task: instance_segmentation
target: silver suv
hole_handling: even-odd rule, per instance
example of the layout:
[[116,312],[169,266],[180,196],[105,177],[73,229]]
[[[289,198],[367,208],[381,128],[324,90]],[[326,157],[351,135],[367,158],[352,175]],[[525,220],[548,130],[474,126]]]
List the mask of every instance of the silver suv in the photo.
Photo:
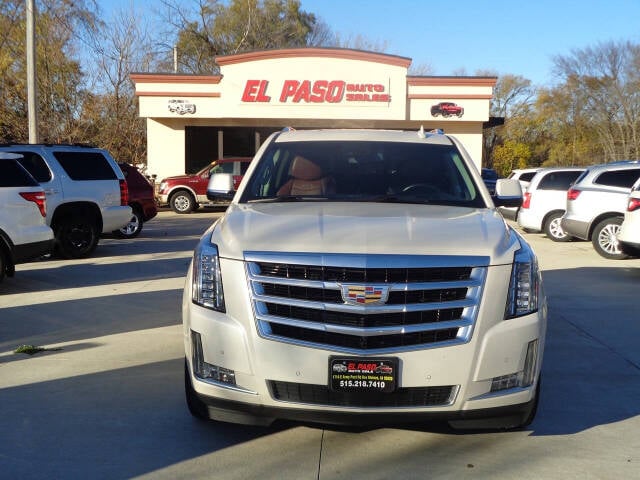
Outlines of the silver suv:
[[45,224],[46,200],[43,189],[27,171],[18,162],[21,156],[0,152],[0,282],[5,275],[13,276],[15,272],[15,265],[26,262],[34,258],[50,253],[53,246],[53,234],[50,228]]
[[0,145],[0,152],[16,153],[23,156],[18,161],[40,184],[46,195],[48,207],[46,221],[54,231],[57,251],[63,258],[80,258],[88,256],[95,250],[101,233],[109,233],[128,224],[132,216],[132,211],[128,204],[128,188],[123,172],[107,151],[97,148],[73,145],[27,144]]
[[627,205],[627,199],[633,185],[640,176],[640,164],[636,161],[631,161],[597,165],[590,167],[577,179],[573,187],[568,190],[566,212],[561,221],[561,226],[568,234],[581,239],[592,241],[594,248],[601,256],[611,259],[622,259],[628,256],[619,249],[617,236]]

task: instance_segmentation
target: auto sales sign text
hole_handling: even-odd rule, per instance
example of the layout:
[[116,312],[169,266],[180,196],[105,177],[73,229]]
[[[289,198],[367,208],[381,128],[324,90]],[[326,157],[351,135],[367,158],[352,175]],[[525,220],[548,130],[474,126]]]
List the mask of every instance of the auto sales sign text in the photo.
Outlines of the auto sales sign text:
[[[381,83],[355,83],[342,80],[292,80],[284,80],[281,86],[271,85],[268,80],[247,80],[242,97],[242,102],[251,103],[274,103],[272,102],[299,104],[301,103],[318,104],[328,103],[335,104],[346,102],[353,102],[388,103],[391,97],[387,87]],[[273,93],[277,96],[272,97]]]

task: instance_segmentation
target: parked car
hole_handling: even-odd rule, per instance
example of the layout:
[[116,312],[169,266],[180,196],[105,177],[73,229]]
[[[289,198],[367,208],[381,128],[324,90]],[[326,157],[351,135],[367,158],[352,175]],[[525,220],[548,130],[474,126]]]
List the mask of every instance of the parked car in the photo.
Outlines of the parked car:
[[207,195],[207,187],[210,176],[214,173],[226,173],[234,175],[234,183],[237,188],[252,159],[251,157],[234,157],[215,160],[194,174],[190,174],[168,177],[161,180],[158,195],[158,204],[163,205],[169,205],[174,212],[184,214],[189,213],[199,208],[200,204],[208,202]]
[[143,224],[155,217],[157,214],[157,207],[155,199],[154,187],[149,181],[135,166],[125,163],[118,163],[127,181],[129,196],[129,205],[132,209],[132,215],[129,223],[119,229],[114,231],[113,234],[121,238],[133,238],[138,236],[143,228]]
[[581,239],[591,241],[595,249],[601,256],[611,259],[622,259],[628,256],[620,250],[617,237],[621,225],[627,208],[627,201],[631,188],[640,176],[640,164],[635,161],[597,165],[587,168],[568,191],[566,212],[561,221],[561,227],[568,234]]
[[43,189],[18,161],[22,157],[14,154],[0,152],[0,282],[6,276],[13,276],[15,272],[15,265],[27,262],[35,258],[51,253],[54,239],[53,231],[46,224],[46,197]]
[[624,216],[624,220],[620,227],[617,237],[620,250],[624,253],[630,256],[640,256],[640,180],[633,186],[627,201],[627,207]]
[[462,117],[464,113],[464,108],[452,102],[441,102],[432,106],[430,111],[432,116],[437,117],[435,116],[441,115],[445,117],[453,116]]
[[481,168],[481,176],[485,184],[491,195],[495,194],[496,183],[499,177],[497,172],[493,169],[489,168]]
[[96,249],[101,233],[110,233],[126,225],[131,220],[131,209],[128,205],[128,187],[122,171],[108,152],[102,149],[87,146],[56,144],[13,144],[0,146],[0,151],[20,154],[24,158],[18,159],[23,167],[40,183],[47,197],[47,223],[54,231],[56,242],[56,250],[63,258],[81,258],[89,256]]
[[532,179],[524,195],[523,203],[518,213],[517,222],[524,229],[535,232],[543,231],[550,240],[561,242],[569,241],[573,238],[562,229],[560,221],[565,212],[567,199],[567,190],[585,169],[580,167],[558,167],[539,170]]
[[[534,167],[536,168],[516,169],[512,170],[512,171],[507,178],[518,180],[524,193],[528,187],[531,180],[538,171],[542,169],[541,167]],[[505,218],[516,221],[517,219],[518,212],[520,207],[498,207],[500,212]]]

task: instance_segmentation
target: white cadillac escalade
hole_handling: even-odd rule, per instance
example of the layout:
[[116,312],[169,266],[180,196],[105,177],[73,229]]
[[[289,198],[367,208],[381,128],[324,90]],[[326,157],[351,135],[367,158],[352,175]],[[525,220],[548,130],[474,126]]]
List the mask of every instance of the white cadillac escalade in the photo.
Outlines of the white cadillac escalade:
[[[540,391],[540,375],[546,328],[546,305],[536,258],[530,246],[502,219],[495,206],[516,206],[522,199],[518,181],[499,179],[493,200],[468,154],[455,138],[438,133],[367,130],[323,130],[319,131],[285,131],[272,135],[262,146],[225,214],[202,236],[189,269],[182,305],[185,353],[185,383],[188,408],[196,417],[236,423],[269,424],[277,419],[357,425],[438,420],[462,428],[510,428],[526,426],[534,419]],[[222,173],[212,184],[230,181]]]

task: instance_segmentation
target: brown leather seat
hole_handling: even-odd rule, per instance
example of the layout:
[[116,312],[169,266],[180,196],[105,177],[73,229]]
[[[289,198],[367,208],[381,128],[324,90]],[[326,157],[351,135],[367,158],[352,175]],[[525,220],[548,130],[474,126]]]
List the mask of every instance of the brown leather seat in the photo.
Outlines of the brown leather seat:
[[311,161],[301,156],[296,156],[293,160],[290,172],[292,178],[283,185],[277,192],[277,196],[285,196],[289,195],[300,196],[325,195],[329,193],[334,193],[335,190],[333,178],[324,176],[321,168]]

